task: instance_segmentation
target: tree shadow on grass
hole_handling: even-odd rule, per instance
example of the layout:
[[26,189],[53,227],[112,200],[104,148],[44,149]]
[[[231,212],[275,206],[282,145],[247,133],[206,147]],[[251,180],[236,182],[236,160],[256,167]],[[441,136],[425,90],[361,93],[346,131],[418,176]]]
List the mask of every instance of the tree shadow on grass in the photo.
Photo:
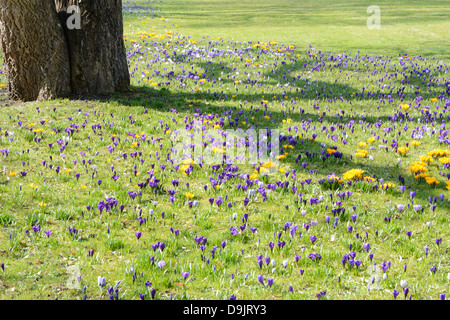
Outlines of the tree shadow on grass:
[[[424,182],[419,184],[411,174],[395,163],[377,164],[367,159],[355,159],[354,155],[344,153],[340,159],[330,156],[324,160],[323,148],[321,144],[325,142],[327,146],[333,145],[337,146],[342,144],[339,140],[334,143],[329,140],[325,141],[310,140],[306,136],[293,148],[293,153],[283,161],[290,169],[296,169],[299,174],[309,175],[311,169],[315,170],[317,174],[326,176],[333,173],[341,177],[343,173],[353,169],[361,169],[365,171],[364,176],[375,176],[396,184],[397,191],[400,184],[399,176],[404,177],[408,195],[410,190],[416,191],[416,198],[426,201],[431,197],[444,193],[443,182],[435,188],[429,186]],[[225,119],[224,110],[238,110],[238,107],[230,108],[213,103],[220,102],[220,98],[210,94],[174,92],[168,90],[149,87],[132,87],[132,91],[122,94],[115,94],[94,98],[103,102],[112,102],[131,107],[140,107],[161,112],[172,112],[175,108],[179,114],[187,115],[195,113],[210,114],[216,114]],[[293,122],[303,123],[306,125],[310,122],[316,125],[320,122],[321,126],[339,126],[343,129],[351,122],[358,126],[361,121],[367,124],[374,124],[381,120],[384,122],[389,120],[387,116],[366,116],[362,117],[345,115],[341,114],[336,116],[324,114],[320,115],[296,110],[289,113],[271,110],[271,117],[277,121],[261,124],[262,112],[266,109],[261,104],[258,111],[256,106],[252,111],[257,119],[248,121],[249,127],[261,128],[280,129],[282,125],[282,119],[291,118]],[[237,129],[236,123],[240,124],[245,114],[236,121],[232,118],[233,125],[228,124],[221,129]],[[390,152],[395,152],[390,146],[386,144]],[[316,127],[315,132],[321,131],[321,127]],[[306,168],[301,167],[304,162],[308,164]],[[245,113],[249,114],[250,110],[247,106]],[[308,158],[306,151],[314,156]],[[187,107],[190,104],[194,104],[191,108]],[[450,209],[450,203],[445,205]],[[289,132],[295,136],[295,132]],[[284,144],[280,142],[280,147]]]

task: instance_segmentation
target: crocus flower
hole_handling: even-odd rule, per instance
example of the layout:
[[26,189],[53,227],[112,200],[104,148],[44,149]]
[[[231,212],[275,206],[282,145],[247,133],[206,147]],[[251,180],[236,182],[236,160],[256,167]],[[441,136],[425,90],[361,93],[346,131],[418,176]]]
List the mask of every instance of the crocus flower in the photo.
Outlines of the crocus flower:
[[98,286],[103,287],[106,285],[106,281],[105,277],[98,276]]
[[440,238],[438,239],[436,239],[435,242],[438,247],[440,247],[438,246],[442,243],[442,239]]
[[395,290],[393,290],[393,295],[395,300],[399,294],[399,291]]
[[406,287],[404,288],[403,289],[403,290],[405,298],[406,300],[407,295],[409,291],[410,290]]
[[273,285],[273,281],[275,281],[271,278],[268,278],[267,281],[269,287],[271,287]]
[[186,280],[189,276],[189,272],[181,272],[182,277]]
[[150,295],[151,293],[151,298],[154,299],[156,294],[156,290],[153,288],[152,290],[151,288]]
[[162,270],[165,265],[165,262],[162,260],[160,260],[157,265],[158,265],[158,267]]
[[444,293],[441,293],[439,296],[440,300],[445,300],[446,296]]
[[264,279],[262,275],[259,275],[257,278],[258,281],[264,286],[265,286],[264,281]]

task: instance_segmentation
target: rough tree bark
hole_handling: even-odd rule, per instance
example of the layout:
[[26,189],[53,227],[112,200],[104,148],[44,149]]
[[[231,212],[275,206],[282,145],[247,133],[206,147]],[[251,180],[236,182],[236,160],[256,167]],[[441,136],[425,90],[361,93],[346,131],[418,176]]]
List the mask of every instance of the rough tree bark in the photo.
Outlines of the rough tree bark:
[[68,61],[68,51],[63,29],[57,15],[53,0],[0,0],[0,38],[10,97],[15,100],[20,99],[25,101],[34,100],[45,100],[68,96],[71,92],[70,81],[70,67]]
[[[122,0],[0,0],[0,38],[10,97],[26,101],[50,99],[73,95],[91,96],[116,91],[130,90],[130,79],[123,36]],[[68,28],[67,20],[74,12],[67,13],[67,8],[73,5],[78,6],[81,14],[81,23],[79,29]]]
[[[79,95],[93,95],[107,92],[128,90],[130,86],[130,79],[123,35],[122,0],[55,0],[56,8],[64,27],[69,50],[71,70],[71,79],[72,93]],[[66,21],[69,15],[66,10],[72,5],[77,5],[81,10],[81,29],[68,29]]]

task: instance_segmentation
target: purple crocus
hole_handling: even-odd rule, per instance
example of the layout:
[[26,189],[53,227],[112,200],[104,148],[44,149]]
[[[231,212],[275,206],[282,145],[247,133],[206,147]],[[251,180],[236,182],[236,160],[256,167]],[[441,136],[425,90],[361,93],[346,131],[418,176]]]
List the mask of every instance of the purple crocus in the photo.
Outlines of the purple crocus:
[[135,232],[135,235],[138,241],[141,237],[142,235],[142,232]]
[[436,274],[437,268],[436,266],[432,266],[430,269],[430,271],[433,273],[431,274]]
[[264,279],[262,275],[259,275],[257,278],[258,281],[264,286],[265,286],[264,281]]
[[439,246],[442,242],[442,240],[443,239],[439,238],[435,240],[436,245],[439,247]]
[[393,296],[395,300],[399,294],[399,291],[395,290],[393,290]]

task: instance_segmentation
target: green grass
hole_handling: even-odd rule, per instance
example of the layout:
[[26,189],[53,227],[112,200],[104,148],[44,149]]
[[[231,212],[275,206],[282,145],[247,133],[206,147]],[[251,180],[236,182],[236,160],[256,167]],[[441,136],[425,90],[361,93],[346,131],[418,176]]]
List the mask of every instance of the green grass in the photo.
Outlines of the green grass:
[[204,36],[221,37],[228,40],[245,41],[273,41],[305,47],[311,45],[322,50],[338,52],[346,51],[355,52],[359,50],[367,55],[388,55],[397,56],[401,54],[432,56],[442,59],[450,60],[449,50],[450,42],[447,34],[450,24],[449,20],[450,8],[446,1],[383,1],[376,2],[381,11],[381,29],[367,29],[368,8],[376,3],[372,1],[331,1],[327,0],[311,1],[296,1],[288,0],[274,1],[264,0],[256,2],[251,0],[236,1],[204,0],[190,1],[173,0],[160,2],[158,6],[164,16],[170,18],[172,22],[181,26],[183,33],[198,39]]
[[[110,299],[106,288],[98,288],[97,277],[105,277],[110,288],[120,280],[120,299],[139,299],[139,292],[149,298],[153,287],[159,299],[229,299],[232,294],[239,299],[315,299],[318,293],[327,289],[326,299],[392,299],[393,290],[402,291],[399,280],[407,280],[413,299],[438,299],[440,293],[448,293],[448,264],[450,193],[445,186],[448,169],[435,157],[427,172],[441,183],[435,187],[414,178],[408,167],[431,150],[450,148],[438,142],[442,121],[448,121],[448,96],[443,85],[448,79],[447,7],[443,1],[380,3],[382,30],[367,30],[367,3],[322,1],[316,2],[281,1],[274,3],[263,0],[256,4],[249,1],[165,1],[156,4],[160,10],[156,17],[125,13],[125,40],[131,55],[132,91],[122,95],[112,94],[98,100],[58,100],[45,102],[15,103],[3,97],[0,109],[0,150],[10,150],[0,156],[0,262],[6,265],[4,273],[0,268],[0,295],[1,299],[83,299],[85,285],[87,299]],[[269,192],[265,202],[256,190],[257,199],[244,206],[245,192],[235,186],[247,184],[237,176],[221,182],[221,187],[213,190],[210,180],[225,170],[195,165],[189,177],[173,167],[165,158],[172,147],[170,133],[201,117],[208,130],[224,119],[221,129],[235,129],[235,116],[238,128],[267,127],[295,136],[296,144],[280,143],[288,154],[279,164],[290,176],[276,170],[271,176],[256,175],[264,184],[289,181],[289,187]],[[356,182],[352,187],[339,184],[328,187],[317,182],[333,172],[340,177],[353,168],[385,182]],[[152,169],[163,186],[155,192],[149,185],[142,190],[142,197],[130,198],[129,191],[140,192],[136,185],[147,180]],[[358,268],[342,267],[341,258],[352,250],[363,264]],[[338,192],[354,192],[343,204],[336,228],[332,209],[338,208]],[[107,198],[117,199],[119,205],[110,211],[99,212],[98,205]],[[244,213],[250,214],[245,232],[232,237],[230,227],[240,228]],[[199,79],[183,79],[184,88],[176,78],[161,76],[172,71],[178,76],[193,72]],[[322,161],[321,153],[334,146],[343,156]],[[398,146],[409,144],[409,150],[403,157],[389,145],[398,137]],[[264,53],[261,46],[241,53],[237,52],[256,43],[274,41]],[[257,254],[275,261],[275,266],[258,267]],[[289,221],[299,227],[293,239],[283,227]],[[236,173],[253,175],[255,167],[244,163]],[[275,279],[272,289],[261,285],[256,276]],[[405,79],[402,70],[412,82],[405,85],[403,101],[396,94]],[[204,253],[193,238],[201,236],[208,237]],[[381,263],[391,261],[386,280],[382,280]],[[190,49],[204,55],[181,62]],[[428,198],[445,194],[433,210]],[[192,193],[199,205],[189,207],[186,192]],[[406,193],[400,192],[398,175],[405,177]],[[366,158],[354,157],[358,148],[370,151]],[[394,86],[392,99],[377,97]],[[395,187],[384,190],[372,186],[394,182]],[[324,196],[322,203],[310,206],[309,199]],[[315,263],[307,255],[318,252],[323,258]],[[411,138],[412,131],[423,128],[422,137]],[[232,53],[211,58],[216,49]],[[208,202],[221,196],[224,200],[222,206]],[[362,246],[370,243],[373,262]],[[287,245],[278,249],[278,232]],[[414,212],[413,204],[423,205],[423,213]],[[410,56],[401,67],[398,54]],[[165,242],[164,250],[151,248],[158,242]],[[370,290],[366,289],[371,276],[377,279]],[[73,279],[72,271],[79,270],[81,281]],[[168,189],[177,190],[173,204]],[[399,213],[397,204],[411,205]],[[77,128],[69,138],[65,128]],[[36,235],[31,227],[39,225],[42,229]],[[191,273],[185,281],[180,274],[184,271]],[[420,76],[415,70],[427,70],[431,72]],[[403,104],[411,104],[407,112],[399,106]],[[414,139],[421,141],[418,147],[410,145]],[[247,79],[257,80],[257,86],[251,86]],[[429,272],[432,265],[437,267],[436,275]],[[161,270],[157,264],[161,259],[166,263]],[[298,187],[295,196],[291,189],[294,183]],[[426,244],[430,249],[427,257],[423,251]],[[134,232],[143,232],[138,242]],[[439,237],[444,242],[438,247],[435,242]],[[412,203],[410,191],[417,192]],[[140,224],[138,216],[149,220]],[[180,231],[177,237],[169,228]],[[367,139],[380,136],[370,144]],[[134,52],[139,43],[142,52]],[[326,68],[312,69],[324,63]],[[405,114],[415,119],[400,118]],[[306,151],[317,155],[309,158]],[[52,230],[49,238],[43,233]]]

